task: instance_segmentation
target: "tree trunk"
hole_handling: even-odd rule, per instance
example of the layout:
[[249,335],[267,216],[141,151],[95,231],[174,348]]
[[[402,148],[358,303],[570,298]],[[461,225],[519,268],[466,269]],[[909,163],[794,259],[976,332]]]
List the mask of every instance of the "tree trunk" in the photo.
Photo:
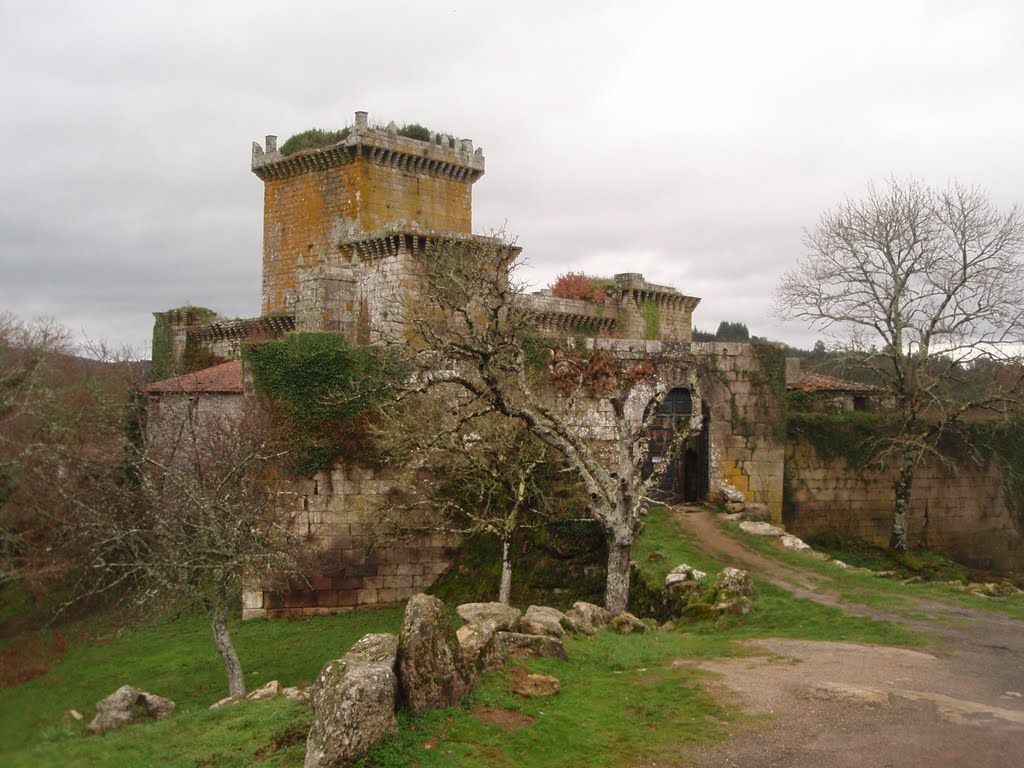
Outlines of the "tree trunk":
[[223,661],[228,680],[230,696],[238,698],[245,696],[244,676],[241,665],[233,647],[229,634],[227,624],[227,598],[217,600],[217,604],[212,606],[211,617],[214,639],[219,653]]
[[510,539],[506,537],[502,539],[502,566],[499,596],[499,602],[505,605],[510,604],[511,591],[512,569],[510,558]]
[[890,547],[897,552],[905,552],[907,548],[907,526],[912,484],[916,461],[916,456],[912,450],[905,450],[902,455],[899,475],[893,485],[894,489],[894,505]]
[[606,609],[613,614],[621,613],[627,609],[628,604],[630,581],[630,566],[631,543],[624,543],[612,538],[609,545],[605,602]]

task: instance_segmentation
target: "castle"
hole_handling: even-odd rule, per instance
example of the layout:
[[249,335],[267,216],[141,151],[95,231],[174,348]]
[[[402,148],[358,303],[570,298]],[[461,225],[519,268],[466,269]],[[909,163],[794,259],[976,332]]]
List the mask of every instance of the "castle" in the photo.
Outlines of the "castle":
[[[404,135],[393,123],[382,129],[369,126],[366,112],[356,112],[354,124],[334,143],[285,155],[273,135],[252,146],[251,171],[264,183],[264,224],[261,316],[227,321],[192,307],[155,313],[153,362],[158,378],[189,372],[150,386],[151,419],[158,418],[162,400],[182,394],[217,413],[229,413],[245,396],[242,367],[237,361],[242,343],[275,339],[296,331],[337,332],[356,344],[401,343],[406,337],[404,296],[416,290],[415,262],[439,244],[456,243],[487,249],[501,246],[501,240],[472,233],[472,190],[485,171],[484,153],[469,140],[434,134]],[[785,363],[781,346],[726,342],[692,343],[692,314],[700,300],[667,286],[651,284],[637,273],[616,274],[600,301],[559,298],[546,291],[525,297],[541,333],[598,337],[622,359],[674,358],[680,361],[664,383],[674,391],[668,402],[682,415],[698,401],[704,410],[702,434],[669,475],[676,497],[697,502],[708,498],[764,504],[772,520],[781,523],[786,447],[780,428],[780,398],[785,388]],[[319,613],[403,599],[428,587],[447,566],[452,537],[433,535],[399,547],[369,547],[375,515],[398,480],[371,469],[344,465],[296,481],[296,490],[326,550],[323,572],[312,576],[309,588],[281,594],[255,589],[244,593],[244,617]],[[615,427],[595,402],[589,417],[594,436]],[[694,360],[703,361],[699,397],[692,398]]]

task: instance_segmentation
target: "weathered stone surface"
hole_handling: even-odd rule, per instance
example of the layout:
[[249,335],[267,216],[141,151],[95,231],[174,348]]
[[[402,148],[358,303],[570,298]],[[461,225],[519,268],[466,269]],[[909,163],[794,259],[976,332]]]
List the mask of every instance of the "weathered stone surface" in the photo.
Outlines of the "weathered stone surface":
[[573,608],[565,612],[566,619],[572,623],[576,631],[588,635],[594,635],[599,630],[588,620],[587,616]]
[[90,733],[97,734],[122,727],[129,724],[151,719],[163,719],[171,717],[176,704],[168,699],[140,690],[125,684],[97,704],[97,713],[86,729]]
[[785,535],[785,531],[769,523],[765,522],[742,521],[738,524],[741,529],[749,534],[762,536],[779,537]]
[[754,521],[770,521],[770,510],[766,504],[759,502],[745,502],[743,507],[742,516],[745,520]]
[[313,720],[307,740],[305,768],[335,768],[351,765],[370,750],[382,737],[398,730],[395,715],[397,688],[395,669],[398,639],[392,634],[369,634],[360,639],[343,658],[329,662],[322,669],[313,688],[312,698]]
[[245,698],[248,700],[263,700],[272,698],[278,695],[281,691],[280,683],[275,679],[249,693]]
[[668,587],[680,582],[693,581],[699,581],[707,577],[706,572],[700,571],[686,564],[680,564],[669,573],[665,579],[665,586]]
[[536,674],[528,674],[518,680],[514,688],[515,693],[528,698],[550,696],[556,694],[560,689],[560,681],[555,677],[550,675]]
[[219,700],[210,706],[209,709],[213,710],[221,708],[227,705],[236,703],[244,699],[236,697],[229,696]]
[[494,666],[494,636],[499,630],[498,622],[493,619],[482,619],[465,625],[457,630],[456,635],[463,658],[468,668],[476,672],[481,672]]
[[509,632],[497,632],[494,639],[495,661],[497,665],[503,664],[505,659],[512,655],[526,655],[544,658],[558,658],[568,662],[569,658],[562,643],[559,639],[547,636],[525,634]]
[[478,622],[485,619],[493,621],[500,631],[508,631],[522,614],[520,610],[514,607],[497,602],[490,602],[486,603],[468,603],[460,605],[456,608],[457,613],[465,622],[470,623]]
[[611,618],[611,613],[601,606],[583,601],[578,601],[573,604],[571,611],[574,617],[578,614],[597,630],[602,629],[607,626]]
[[445,605],[439,599],[423,594],[412,596],[407,605],[403,626],[399,635],[397,668],[401,700],[413,712],[450,706],[460,702],[472,687],[472,675],[464,660],[454,625]]
[[523,616],[518,619],[513,629],[517,632],[525,634],[540,635],[561,638],[565,636],[566,631],[562,624],[565,615],[553,608],[531,605]]
[[719,498],[727,502],[743,504],[746,500],[745,494],[727,482],[721,481],[718,486]]
[[612,617],[609,626],[615,632],[622,635],[647,632],[648,627],[643,621],[631,613],[627,612],[622,612]]
[[806,553],[813,552],[813,549],[801,539],[790,534],[783,534],[780,538],[783,547],[799,552],[804,552]]
[[730,567],[723,569],[716,580],[715,587],[717,591],[714,605],[714,609],[720,614],[739,615],[747,615],[752,608],[753,590],[753,582],[749,573],[743,570]]
[[281,694],[291,701],[302,704],[308,704],[311,700],[311,691],[310,687],[305,685],[301,686],[286,687],[281,690]]
[[569,609],[563,616],[561,623],[567,632],[575,634],[583,634],[591,637],[597,633],[597,629],[581,614],[573,609]]

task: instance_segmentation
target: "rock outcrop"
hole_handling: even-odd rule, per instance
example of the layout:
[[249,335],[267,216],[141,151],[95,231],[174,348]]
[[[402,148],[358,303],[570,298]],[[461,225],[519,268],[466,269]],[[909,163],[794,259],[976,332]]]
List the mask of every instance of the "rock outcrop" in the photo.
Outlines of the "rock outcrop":
[[395,715],[397,688],[395,670],[398,641],[394,634],[368,634],[354,645],[350,652],[340,659],[329,662],[322,669],[312,690],[313,722],[308,735],[305,768],[337,768],[350,765],[362,757],[384,736],[397,731]]

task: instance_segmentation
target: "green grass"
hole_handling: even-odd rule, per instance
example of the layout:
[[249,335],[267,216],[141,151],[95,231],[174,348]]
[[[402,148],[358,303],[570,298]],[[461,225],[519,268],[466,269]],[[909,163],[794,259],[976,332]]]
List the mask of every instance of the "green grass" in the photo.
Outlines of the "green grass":
[[[853,616],[794,596],[757,579],[755,606],[750,616],[681,625],[678,629],[621,637],[610,633],[567,641],[571,661],[516,659],[511,667],[484,675],[466,705],[415,716],[402,715],[400,734],[382,743],[362,764],[366,768],[393,766],[572,766],[636,765],[679,757],[681,746],[725,738],[727,724],[741,717],[715,702],[703,689],[704,674],[690,665],[672,666],[670,662],[752,653],[736,641],[763,636],[913,645],[921,639],[895,624]],[[207,706],[226,694],[223,672],[205,621],[194,617],[127,631],[99,630],[69,641],[69,649],[45,676],[0,692],[0,764],[16,766],[301,766],[310,712],[282,698],[267,702],[248,702],[210,712]],[[312,681],[324,662],[342,655],[357,638],[370,631],[396,631],[402,618],[400,607],[298,621],[258,621],[234,624],[233,635],[251,689],[273,678],[286,685]],[[125,682],[175,700],[178,706],[171,720],[133,726],[98,737],[82,736],[80,724],[62,725],[61,713],[73,707],[91,719],[95,702]],[[653,510],[633,552],[645,579],[657,583],[681,561],[715,574],[724,566],[687,537],[665,510]],[[559,677],[563,689],[550,699],[523,699],[512,691],[518,667]],[[510,710],[534,719],[532,725],[513,732],[482,722],[473,711],[480,707]]]
[[[755,576],[756,595],[752,614],[741,619],[724,618],[712,624],[704,622],[686,626],[693,631],[721,633],[727,629],[730,639],[773,636],[779,637],[902,645],[921,645],[925,641],[920,636],[894,623],[850,615],[838,609],[799,598]],[[633,554],[643,576],[652,584],[662,584],[667,573],[683,562],[708,573],[710,582],[725,565],[697,546],[693,538],[676,523],[665,508],[655,508],[647,515],[644,533],[634,548]],[[729,529],[753,548],[792,564],[824,572],[826,568],[839,573],[840,578],[860,578],[856,583],[863,586],[878,581],[875,577],[845,573],[832,564],[778,548],[765,537],[749,536],[733,524]]]
[[[266,717],[259,713],[224,716],[206,711],[209,705],[227,695],[223,666],[214,646],[208,621],[190,617],[129,631],[112,631],[69,643],[68,651],[46,675],[12,688],[0,690],[0,755],[27,747],[36,764],[64,765],[62,754],[73,745],[98,762],[109,745],[114,745],[112,754],[134,754],[133,739],[152,728],[174,741],[181,728],[186,741],[207,752],[218,748],[223,737],[237,738],[237,726],[228,722],[237,717]],[[355,641],[369,631],[397,631],[401,621],[401,608],[370,610],[308,620],[238,622],[232,626],[232,635],[250,690],[274,678],[286,686],[312,682],[324,662],[344,654]],[[77,727],[61,728],[61,714],[72,707],[91,719],[96,702],[125,683],[172,699],[177,705],[173,720],[86,739],[77,736]],[[242,738],[255,750],[272,734],[264,727]],[[211,734],[196,741],[190,722],[200,734],[210,718]],[[163,762],[167,765],[195,765],[182,757],[183,762]],[[227,716],[222,735],[216,724]],[[291,716],[304,714],[300,707]]]
[[[920,618],[925,615],[912,604],[915,598],[955,602],[965,607],[993,612],[1024,620],[1024,597],[988,598],[964,592],[955,586],[942,582],[921,582],[904,585],[900,579],[881,578],[869,573],[859,573],[843,570],[830,561],[817,560],[805,554],[781,548],[773,537],[755,536],[742,531],[735,522],[724,522],[720,525],[726,533],[749,548],[793,566],[817,573],[829,579],[828,589],[839,593],[844,600],[882,610],[893,611],[906,618]],[[851,565],[859,563],[873,563],[877,567],[895,562],[891,557],[880,558],[875,554],[857,547],[853,553],[834,547],[827,551],[833,556]],[[957,580],[958,567],[931,553],[913,553],[912,564],[922,563],[921,567],[946,575],[951,575],[951,580]]]
[[[411,765],[465,767],[485,765],[508,767],[637,765],[678,754],[681,745],[710,742],[724,737],[724,724],[738,717],[713,701],[700,685],[703,675],[692,668],[666,666],[672,659],[690,656],[687,638],[673,632],[624,637],[603,633],[594,639],[568,641],[571,664],[553,660],[525,660],[483,676],[466,706],[424,714],[417,718],[403,718],[401,732],[375,749],[360,765],[376,768],[397,768]],[[563,687],[553,698],[525,699],[512,692],[516,667],[521,662],[531,672],[555,675]],[[509,710],[535,719],[532,725],[513,732],[483,722],[472,712],[477,706]]]

